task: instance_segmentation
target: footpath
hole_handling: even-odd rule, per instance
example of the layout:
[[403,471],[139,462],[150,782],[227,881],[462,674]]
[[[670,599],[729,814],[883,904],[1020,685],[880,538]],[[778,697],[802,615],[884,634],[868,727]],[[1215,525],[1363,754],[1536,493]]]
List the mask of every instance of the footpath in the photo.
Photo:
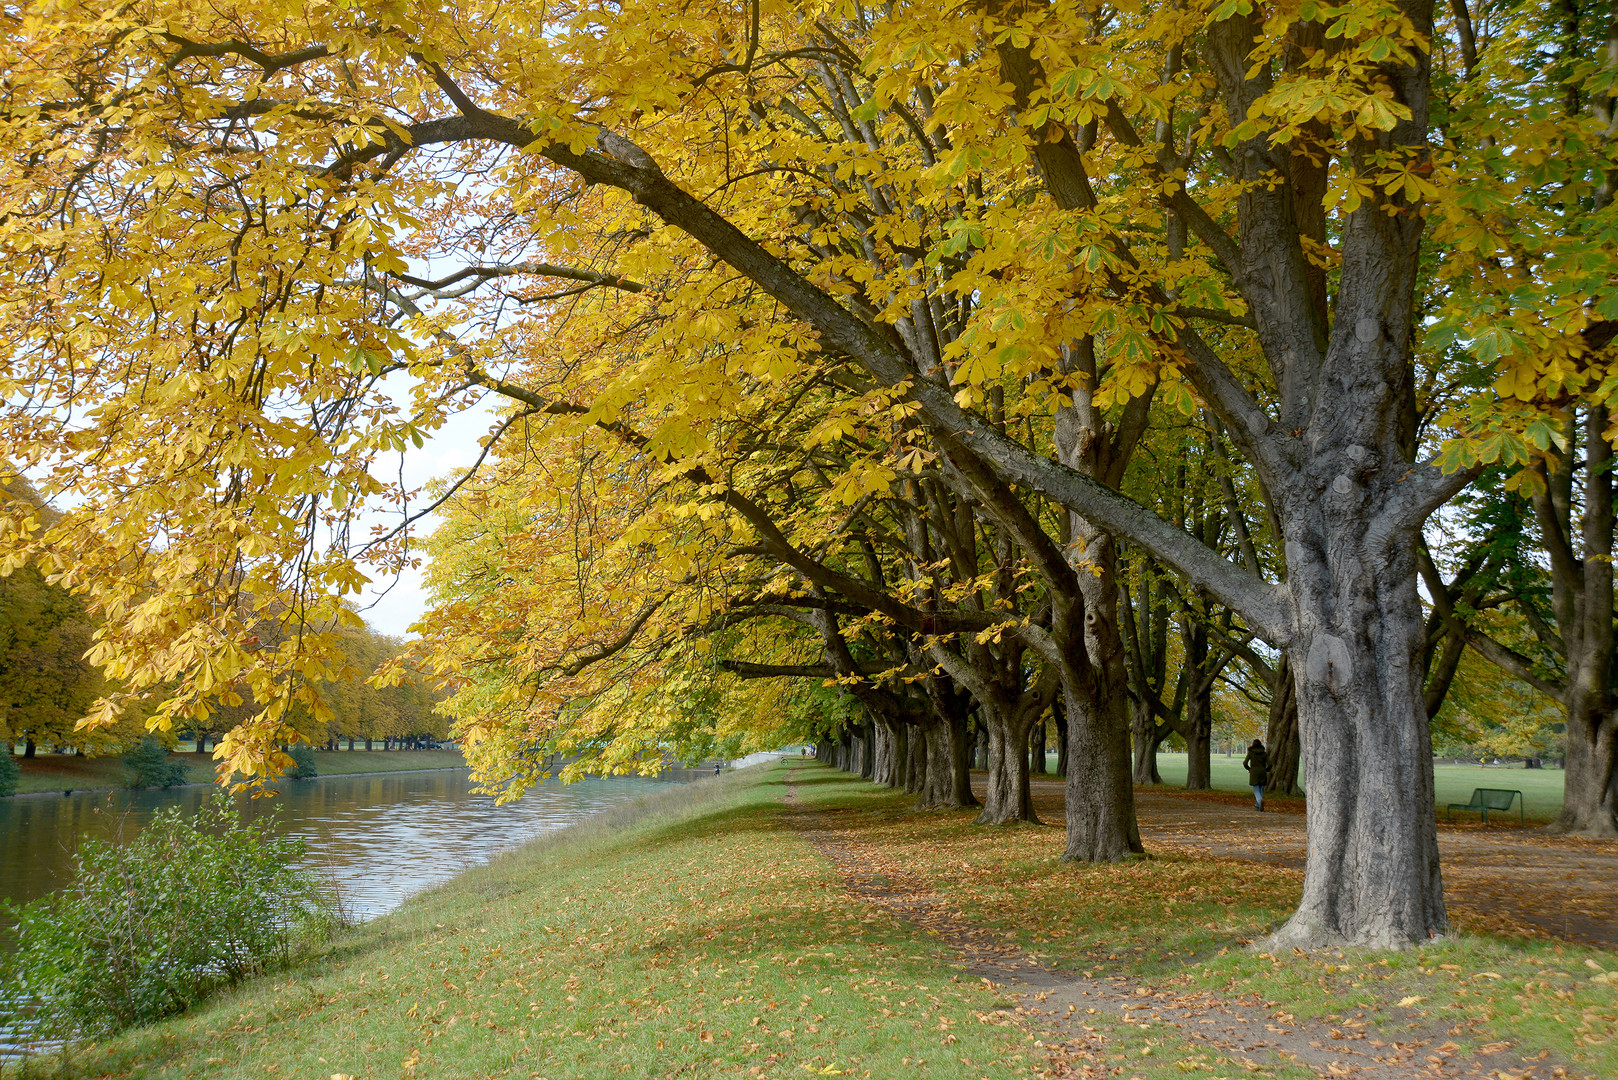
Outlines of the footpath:
[[1250,947],[1287,915],[1298,894],[1296,867],[1177,847],[1157,835],[1159,811],[1142,805],[1154,857],[1110,866],[1060,864],[1062,830],[1054,826],[974,827],[971,812],[915,814],[911,800],[810,762],[793,760],[666,790],[475,869],[299,961],[170,1021],[76,1050],[68,1060],[21,1073],[62,1077],[359,1080],[767,1077],[1155,1080],[1324,1077],[1591,1080],[1618,1075],[1618,952],[1568,941],[1466,932],[1404,954],[1336,952],[1272,956]]

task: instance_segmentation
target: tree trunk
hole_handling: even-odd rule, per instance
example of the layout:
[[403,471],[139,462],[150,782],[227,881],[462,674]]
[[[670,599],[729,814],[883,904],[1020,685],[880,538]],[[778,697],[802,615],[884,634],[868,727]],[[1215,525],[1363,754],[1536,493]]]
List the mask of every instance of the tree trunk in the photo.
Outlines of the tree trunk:
[[1094,529],[1075,515],[1071,518],[1076,541],[1070,552],[1084,606],[1083,648],[1074,650],[1060,672],[1067,718],[1068,771],[1065,788],[1067,839],[1063,859],[1075,861],[1112,862],[1143,851],[1136,822],[1131,779],[1130,715],[1125,658],[1118,629],[1115,541]]
[[888,772],[888,764],[891,752],[891,738],[887,722],[877,718],[871,724],[872,742],[872,763],[871,778],[874,783],[885,785]]
[[1270,768],[1266,791],[1273,794],[1303,795],[1299,782],[1301,755],[1301,742],[1299,734],[1297,700],[1288,652],[1283,652],[1276,669],[1276,684],[1273,689],[1265,743],[1269,754]]
[[905,789],[908,769],[910,733],[909,725],[903,720],[889,722],[889,760],[888,773],[885,780],[886,786],[892,789]]
[[927,764],[927,730],[930,724],[911,727],[908,733],[908,749],[905,772],[905,790],[907,794],[922,794],[926,786]]
[[[1605,407],[1589,407],[1586,412],[1584,427],[1585,473],[1583,516],[1580,525],[1583,558],[1576,561],[1567,556],[1552,560],[1553,585],[1561,634],[1567,657],[1567,677],[1564,695],[1567,719],[1563,810],[1551,830],[1593,837],[1618,837],[1618,782],[1615,777],[1618,749],[1618,702],[1614,696],[1613,564],[1615,533],[1612,481],[1613,445],[1605,436],[1610,414]],[[1569,522],[1563,533],[1572,534],[1570,511],[1558,515]],[[1543,506],[1546,497],[1539,495],[1535,502]]]
[[1029,743],[1030,726],[1025,719],[1007,715],[1000,709],[980,702],[979,715],[987,724],[989,764],[983,810],[976,820],[977,824],[1004,824],[1016,821],[1038,821],[1033,809],[1029,784],[1029,764],[1026,749]]
[[952,788],[952,804],[961,807],[974,807],[980,805],[971,787],[970,761],[967,755],[966,733],[969,721],[964,709],[948,721],[947,728],[949,734],[948,749]]
[[1139,697],[1130,699],[1131,727],[1131,740],[1133,761],[1132,782],[1138,785],[1162,784],[1156,760],[1157,751],[1168,731],[1158,725],[1149,702]]
[[952,747],[949,728],[943,721],[926,725],[922,732],[921,747],[924,758],[917,810],[950,809],[962,806],[955,791]]
[[1569,679],[1563,809],[1550,831],[1595,837],[1618,838],[1618,771],[1614,767],[1618,754],[1618,717],[1606,709],[1606,693],[1604,684],[1592,694],[1584,680]]
[[1063,858],[1069,861],[1116,862],[1143,850],[1134,813],[1127,712],[1119,706],[1118,695],[1101,692],[1073,677],[1091,673],[1063,673],[1063,689],[1068,715],[1068,772],[1065,785],[1067,842]]
[[25,739],[24,759],[34,759],[36,756],[36,742],[31,738]]
[[348,751],[354,751],[356,741],[355,736],[351,735],[347,737],[348,745]]
[[1211,790],[1211,729],[1212,723],[1211,688],[1194,688],[1187,694],[1184,732],[1188,756],[1186,790]]
[[861,754],[860,773],[861,779],[874,780],[876,765],[876,744],[875,725],[868,720],[860,727]]
[[1294,653],[1304,659],[1293,669],[1309,807],[1303,895],[1298,910],[1270,941],[1270,951],[1292,946],[1325,947],[1344,943],[1375,948],[1399,948],[1443,934],[1447,929],[1436,838],[1430,734],[1423,696],[1421,662],[1426,632],[1417,591],[1412,537],[1377,535],[1369,515],[1355,516],[1352,484],[1338,484],[1329,496],[1292,518],[1285,530],[1289,585],[1299,614]]
[[[1181,732],[1187,744],[1187,790],[1211,790],[1212,675],[1209,670],[1208,630],[1204,623],[1188,610],[1179,616],[1183,648],[1187,686]],[[1197,595],[1202,610],[1207,611],[1207,594],[1198,589]]]
[[1068,726],[1065,709],[1060,699],[1053,707],[1054,722],[1056,730],[1057,754],[1056,772],[1058,776],[1064,778],[1068,775],[1069,761],[1069,754],[1067,734]]
[[1029,770],[1031,774],[1043,776],[1048,773],[1046,760],[1047,734],[1046,724],[1043,716],[1031,726],[1029,742]]

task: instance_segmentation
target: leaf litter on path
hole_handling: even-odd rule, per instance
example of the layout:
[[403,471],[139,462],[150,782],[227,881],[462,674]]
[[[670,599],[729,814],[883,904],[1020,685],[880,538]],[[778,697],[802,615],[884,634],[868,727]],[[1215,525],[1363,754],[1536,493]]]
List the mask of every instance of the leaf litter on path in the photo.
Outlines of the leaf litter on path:
[[[1328,1021],[1299,1019],[1256,993],[1234,997],[1151,986],[1129,976],[1068,972],[972,920],[897,860],[890,848],[863,840],[846,823],[850,814],[805,806],[790,782],[786,795],[788,819],[833,866],[850,894],[929,934],[952,949],[964,971],[1004,990],[1009,999],[1003,1007],[1007,1020],[1026,1028],[1049,1055],[1053,1078],[1124,1076],[1145,1065],[1158,1046],[1181,1055],[1175,1063],[1183,1072],[1363,1078],[1367,1080],[1482,1080],[1547,1080],[1569,1076],[1567,1068],[1543,1055],[1526,1059],[1508,1042],[1489,1042],[1467,1055],[1439,1030],[1409,1032],[1405,1038],[1383,1039],[1363,1014]],[[1420,1003],[1408,998],[1399,1002],[1400,1010]],[[1205,1047],[1213,1061],[1194,1051]]]

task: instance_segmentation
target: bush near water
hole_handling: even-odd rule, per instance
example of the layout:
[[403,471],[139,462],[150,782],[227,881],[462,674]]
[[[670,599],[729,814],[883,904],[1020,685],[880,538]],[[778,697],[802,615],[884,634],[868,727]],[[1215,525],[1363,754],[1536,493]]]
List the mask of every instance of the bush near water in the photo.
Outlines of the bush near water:
[[148,735],[123,759],[130,772],[129,786],[136,788],[166,788],[187,783],[189,779],[189,770],[184,763],[172,759],[169,750],[154,738]]
[[[4,920],[16,922],[17,950],[0,971],[0,1002],[27,1002],[26,1026],[44,1035],[98,1036],[183,1011],[220,986],[232,984],[289,958],[298,943],[323,939],[340,924],[335,893],[301,868],[303,841],[275,834],[273,819],[245,822],[228,799],[218,794],[192,815],[173,807],[161,810],[133,840],[123,843],[87,840],[76,855],[74,882],[58,892],[23,905],[4,904]],[[2,1027],[19,1018],[0,1017]]]
[[290,748],[289,755],[293,761],[293,766],[286,775],[295,779],[308,779],[317,778],[319,774],[314,751],[308,743],[297,743]]

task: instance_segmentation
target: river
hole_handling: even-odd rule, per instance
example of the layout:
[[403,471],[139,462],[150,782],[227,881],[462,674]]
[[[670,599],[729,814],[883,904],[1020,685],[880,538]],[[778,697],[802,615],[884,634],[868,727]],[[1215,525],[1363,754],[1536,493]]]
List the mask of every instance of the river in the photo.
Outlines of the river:
[[[567,785],[547,780],[505,807],[473,791],[468,772],[460,769],[329,777],[280,783],[275,798],[241,801],[250,816],[277,815],[279,831],[304,838],[310,865],[336,880],[349,917],[361,921],[388,912],[408,897],[520,843],[692,774],[684,773],[662,778],[594,778]],[[177,804],[192,810],[213,793],[206,785],[160,791],[88,791],[66,796],[25,796],[0,801],[0,897],[21,903],[56,889],[71,879],[73,853],[82,839],[133,835],[158,808]]]

